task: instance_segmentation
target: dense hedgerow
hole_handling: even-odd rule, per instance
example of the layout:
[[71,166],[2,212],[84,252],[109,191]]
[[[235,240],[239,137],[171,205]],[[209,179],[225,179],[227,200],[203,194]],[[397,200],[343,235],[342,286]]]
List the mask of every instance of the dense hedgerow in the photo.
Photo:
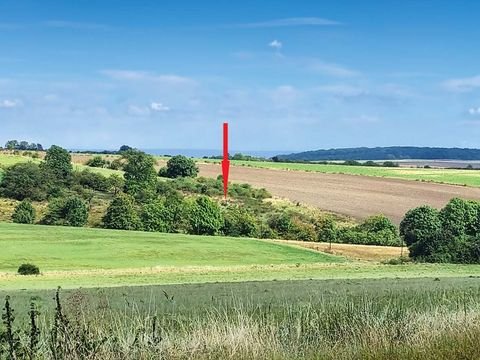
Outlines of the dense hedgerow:
[[424,206],[409,210],[400,224],[400,233],[408,247],[412,258],[419,261],[436,262],[471,263],[480,263],[480,202],[454,198],[440,211]]

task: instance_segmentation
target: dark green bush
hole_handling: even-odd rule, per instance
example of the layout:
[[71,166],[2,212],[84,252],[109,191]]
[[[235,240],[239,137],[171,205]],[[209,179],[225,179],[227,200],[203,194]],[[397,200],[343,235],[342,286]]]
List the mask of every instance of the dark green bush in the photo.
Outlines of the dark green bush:
[[88,217],[88,208],[85,202],[77,196],[71,196],[66,198],[57,198],[50,201],[47,208],[47,212],[42,220],[42,223],[48,225],[59,225],[81,227],[87,223]]
[[77,171],[73,173],[73,183],[78,184],[85,188],[103,192],[107,192],[110,186],[108,178],[98,173],[91,171],[87,169],[82,170],[84,171]]
[[440,215],[439,211],[429,206],[422,206],[408,211],[400,224],[400,234],[408,247],[415,243],[420,242],[427,241],[441,232],[442,226],[440,219]]
[[223,219],[220,208],[216,202],[205,196],[199,196],[189,204],[188,210],[189,232],[193,234],[202,235],[214,235],[219,232],[223,224]]
[[17,205],[12,216],[12,220],[14,223],[29,224],[33,224],[35,220],[36,214],[36,212],[30,201],[24,200]]
[[337,238],[337,231],[338,231],[335,220],[330,216],[326,216],[318,220],[316,225],[317,229],[317,237],[318,241],[323,242],[336,242]]
[[90,159],[84,164],[91,167],[102,168],[107,167],[109,164],[109,162],[100,156],[97,155]]
[[169,219],[170,214],[168,214],[169,209],[165,207],[162,201],[157,200],[143,206],[140,216],[143,230],[147,231],[160,232],[167,232]]
[[222,231],[225,235],[230,236],[258,237],[258,226],[257,221],[253,215],[246,210],[237,206],[225,209],[223,215],[224,219],[224,223]]
[[282,238],[288,238],[288,235],[293,226],[291,217],[287,213],[281,212],[283,213],[277,213],[271,214],[267,221],[268,226],[277,234]]
[[181,155],[171,157],[167,162],[166,170],[162,170],[159,172],[159,176],[165,176],[170,178],[189,177],[196,177],[199,171],[196,165],[194,160]]
[[27,264],[21,264],[17,271],[19,275],[39,275],[40,273],[39,267],[33,264],[32,264],[27,263]]
[[48,195],[48,188],[44,178],[44,175],[39,165],[32,163],[19,163],[8,167],[4,171],[2,179],[0,183],[0,195],[4,197],[20,200],[29,199],[33,201],[42,201],[46,199]]
[[109,206],[105,215],[103,218],[103,223],[105,228],[127,230],[137,230],[141,229],[141,222],[136,210],[134,198],[127,194],[119,194],[114,199]]

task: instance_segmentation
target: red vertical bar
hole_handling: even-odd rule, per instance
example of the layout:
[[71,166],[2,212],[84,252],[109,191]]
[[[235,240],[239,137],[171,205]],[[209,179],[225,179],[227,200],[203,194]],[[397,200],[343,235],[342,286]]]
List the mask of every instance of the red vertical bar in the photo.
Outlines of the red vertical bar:
[[224,160],[228,160],[228,124],[229,123],[225,122],[223,124],[223,158]]

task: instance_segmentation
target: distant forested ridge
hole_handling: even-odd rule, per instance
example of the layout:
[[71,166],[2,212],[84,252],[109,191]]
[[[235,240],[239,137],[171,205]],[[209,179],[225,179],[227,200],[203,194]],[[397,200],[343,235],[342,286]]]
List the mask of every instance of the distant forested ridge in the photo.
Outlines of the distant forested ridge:
[[480,149],[460,148],[421,147],[420,147],[395,146],[391,147],[383,147],[369,148],[365,147],[355,148],[345,148],[309,151],[275,156],[273,159],[277,161],[310,161],[333,160],[392,160],[413,159],[436,160],[480,160]]

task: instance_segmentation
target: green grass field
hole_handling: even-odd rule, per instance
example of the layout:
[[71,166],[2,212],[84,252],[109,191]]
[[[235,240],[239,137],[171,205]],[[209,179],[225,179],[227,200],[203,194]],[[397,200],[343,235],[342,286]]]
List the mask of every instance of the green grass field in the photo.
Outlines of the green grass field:
[[[470,170],[444,169],[403,168],[379,167],[353,166],[326,164],[317,164],[269,162],[243,161],[232,161],[232,165],[272,169],[314,172],[333,174],[344,174],[394,178],[408,180],[424,181],[480,187],[480,171]],[[216,160],[207,160],[203,159],[200,161],[217,162]]]
[[[109,230],[0,223],[0,289],[35,289],[63,287],[67,288],[136,285],[253,281],[261,280],[331,279],[388,278],[449,277],[475,276],[480,274],[480,265],[414,264],[399,266],[384,265],[377,262],[350,261],[344,258],[288,245],[282,245],[268,241],[243,238],[213,237]],[[20,276],[15,273],[19,265],[28,262],[36,264],[42,271],[42,276]]]

